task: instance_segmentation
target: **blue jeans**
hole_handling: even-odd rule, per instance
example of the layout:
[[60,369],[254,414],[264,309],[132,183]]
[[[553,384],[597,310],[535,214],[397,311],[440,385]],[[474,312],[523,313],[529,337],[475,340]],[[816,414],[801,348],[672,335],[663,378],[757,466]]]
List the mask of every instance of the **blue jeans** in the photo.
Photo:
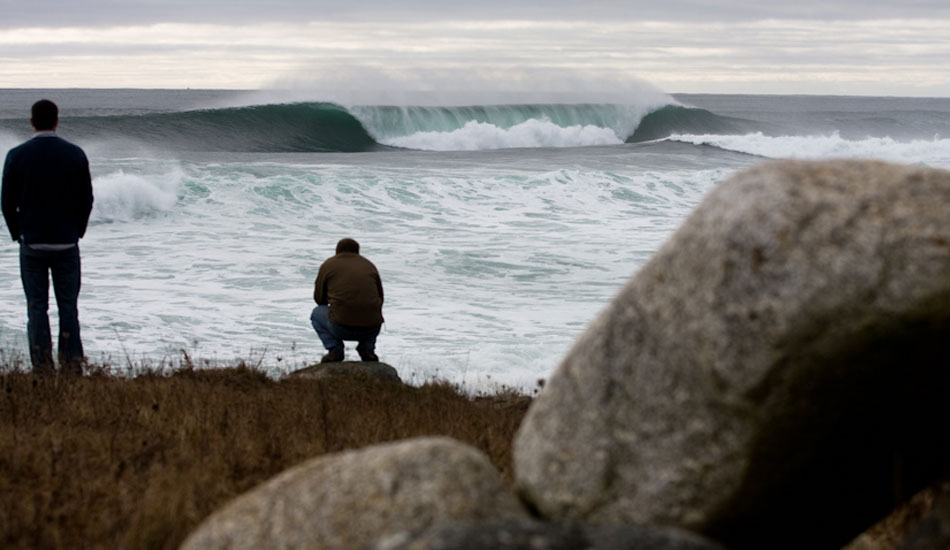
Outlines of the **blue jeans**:
[[380,330],[381,326],[365,327],[359,327],[339,325],[329,320],[329,305],[319,305],[313,309],[311,316],[311,323],[327,351],[344,345],[343,341],[358,341],[357,350],[361,356],[374,353],[376,340]]
[[80,255],[78,246],[62,251],[35,250],[21,243],[20,250],[20,264],[21,278],[27,301],[28,324],[27,329],[31,362],[35,372],[48,372],[54,370],[50,325],[48,315],[49,291],[49,276],[51,272],[59,316],[58,356],[61,369],[81,373],[83,356],[77,305],[81,276]]

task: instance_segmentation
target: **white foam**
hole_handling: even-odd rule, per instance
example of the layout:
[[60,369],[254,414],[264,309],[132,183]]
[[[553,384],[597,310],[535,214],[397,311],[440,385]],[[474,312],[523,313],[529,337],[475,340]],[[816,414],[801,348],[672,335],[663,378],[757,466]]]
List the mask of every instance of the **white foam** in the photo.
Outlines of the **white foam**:
[[95,178],[93,182],[94,198],[94,205],[91,222],[128,221],[142,216],[171,210],[178,201],[178,194],[183,178],[183,172],[178,168],[165,173],[145,175],[127,173],[121,169]]
[[592,125],[577,125],[566,127],[559,126],[548,120],[531,119],[507,129],[501,128],[493,124],[469,121],[462,128],[449,132],[418,132],[408,136],[384,139],[383,144],[405,148],[436,151],[464,151],[518,148],[564,147],[620,144],[624,141],[616,135],[613,130]]
[[[378,354],[410,382],[445,379],[473,391],[500,386],[534,389],[538,379],[547,377],[579,333],[722,175],[724,171],[651,171],[638,168],[581,168],[578,163],[595,162],[585,154],[564,153],[557,162],[572,168],[536,169],[443,163],[420,167],[410,154],[346,156],[353,164],[325,164],[321,155],[310,164],[258,163],[248,160],[224,164],[183,163],[178,170],[153,161],[96,161],[108,174],[97,178],[97,202],[114,204],[113,219],[134,217],[128,222],[93,225],[82,242],[84,279],[80,307],[84,341],[89,357],[124,364],[127,360],[180,358],[183,349],[194,359],[261,358],[264,367],[282,372],[315,361],[324,352],[308,322],[315,271],[343,235],[361,241],[365,255],[379,267],[386,288],[385,325],[378,346]],[[0,250],[0,302],[22,305],[14,246]],[[0,333],[22,334],[25,306],[0,309]],[[380,166],[359,164],[379,157]]]
[[836,132],[828,135],[798,136],[767,136],[761,133],[741,135],[676,135],[668,138],[673,141],[710,145],[730,150],[773,158],[818,159],[844,158],[875,159],[903,163],[922,163],[941,168],[950,168],[950,139],[942,139],[937,135],[931,140],[898,141],[888,137],[870,137],[858,140],[844,139]]

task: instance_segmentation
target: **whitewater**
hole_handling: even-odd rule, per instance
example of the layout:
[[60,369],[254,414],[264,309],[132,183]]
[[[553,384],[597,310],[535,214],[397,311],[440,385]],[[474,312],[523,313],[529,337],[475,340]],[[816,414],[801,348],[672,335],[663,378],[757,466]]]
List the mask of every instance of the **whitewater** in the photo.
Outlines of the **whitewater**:
[[[648,96],[616,104],[352,105],[315,98],[282,102],[234,91],[81,90],[0,90],[0,151],[29,138],[26,115],[33,100],[45,96],[61,104],[60,135],[83,147],[90,158],[96,203],[88,233],[82,241],[83,285],[79,306],[86,352],[92,360],[119,365],[178,361],[186,354],[194,361],[221,364],[242,357],[278,375],[316,361],[324,353],[309,323],[315,272],[341,237],[354,237],[381,272],[386,292],[385,324],[378,343],[378,355],[412,383],[439,377],[476,389],[508,385],[529,390],[551,372],[583,329],[716,184],[737,170],[773,158],[871,158],[950,169],[950,99],[777,96]],[[25,305],[19,280],[16,242],[8,241],[0,249],[0,345],[6,354],[25,351]]]

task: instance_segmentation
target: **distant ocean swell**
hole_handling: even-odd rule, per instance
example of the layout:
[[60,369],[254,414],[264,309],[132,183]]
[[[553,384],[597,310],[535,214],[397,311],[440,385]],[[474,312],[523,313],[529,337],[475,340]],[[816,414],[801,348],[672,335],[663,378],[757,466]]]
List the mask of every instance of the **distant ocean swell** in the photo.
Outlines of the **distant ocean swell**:
[[900,163],[920,163],[939,168],[950,169],[950,140],[935,136],[931,139],[920,139],[901,141],[888,137],[877,137],[869,136],[862,139],[845,139],[837,131],[824,135],[790,136],[767,136],[760,132],[748,134],[723,135],[707,134],[698,135],[680,134],[670,136],[668,140],[710,147],[769,158],[788,158],[810,160],[835,158],[874,159]]
[[449,107],[344,106],[323,102],[307,102],[130,115],[72,117],[64,121],[70,132],[89,141],[126,140],[164,149],[215,152],[367,152],[397,148],[441,151],[610,145],[659,139],[678,133],[727,133],[739,127],[735,122],[705,110],[676,105],[648,106],[600,104],[497,105]]
[[[453,106],[345,106],[327,102],[304,102],[138,114],[68,117],[62,124],[66,134],[80,137],[95,155],[99,144],[112,151],[139,148],[177,151],[255,153],[366,152],[393,150],[459,151],[597,146],[658,141],[672,141],[771,158],[876,158],[898,162],[921,161],[940,167],[950,167],[950,139],[918,133],[896,139],[888,135],[901,125],[862,114],[855,118],[861,125],[841,129],[795,124],[793,119],[777,124],[725,115],[675,102],[664,105],[564,104]],[[24,129],[22,120],[0,119],[0,145],[11,147],[21,140],[16,134]],[[841,117],[847,113],[830,113],[827,118]]]
[[329,103],[303,103],[266,105],[230,108],[193,110],[167,113],[131,115],[76,117],[68,120],[75,133],[89,140],[114,140],[120,136],[153,146],[176,150],[246,152],[345,152],[372,151],[380,147],[356,118],[341,106]]

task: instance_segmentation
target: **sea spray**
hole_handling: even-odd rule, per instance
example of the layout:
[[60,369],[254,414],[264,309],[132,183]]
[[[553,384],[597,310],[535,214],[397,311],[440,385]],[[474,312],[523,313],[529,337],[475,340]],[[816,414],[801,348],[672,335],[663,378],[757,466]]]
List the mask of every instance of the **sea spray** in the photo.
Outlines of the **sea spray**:
[[143,216],[171,210],[178,201],[178,193],[185,175],[179,167],[168,172],[148,175],[126,173],[123,168],[97,177],[93,181],[95,201],[91,218],[91,222],[104,222],[127,221]]

